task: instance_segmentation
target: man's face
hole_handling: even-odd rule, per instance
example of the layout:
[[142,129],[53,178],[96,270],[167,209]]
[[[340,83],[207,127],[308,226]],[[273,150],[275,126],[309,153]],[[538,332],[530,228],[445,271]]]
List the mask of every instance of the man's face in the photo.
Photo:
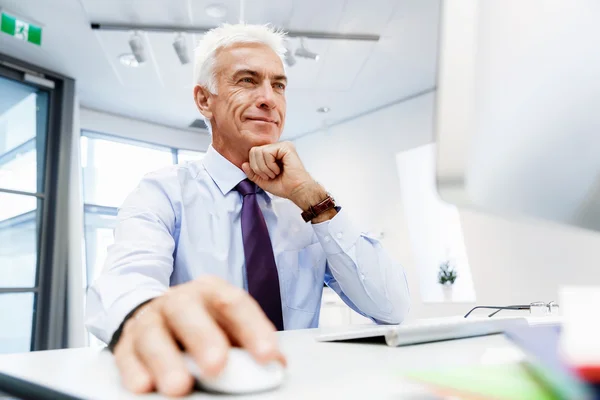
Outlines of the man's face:
[[287,82],[281,60],[273,50],[264,44],[242,43],[217,51],[215,70],[218,95],[210,95],[209,107],[212,113],[212,124],[214,139],[219,140],[228,146],[239,146],[240,150],[257,146],[274,143],[279,140],[284,126],[286,109],[285,91]]

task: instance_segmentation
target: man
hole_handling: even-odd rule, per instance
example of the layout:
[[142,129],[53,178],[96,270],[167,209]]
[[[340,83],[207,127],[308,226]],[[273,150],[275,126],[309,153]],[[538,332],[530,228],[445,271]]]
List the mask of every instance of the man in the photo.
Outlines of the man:
[[285,123],[287,81],[282,61],[285,51],[283,34],[264,26],[242,25],[225,25],[207,33],[196,48],[194,101],[212,131],[212,144],[203,160],[148,174],[126,200],[119,211],[114,244],[110,247],[104,270],[89,291],[87,303],[87,325],[90,331],[108,344],[113,351],[125,386],[134,392],[143,393],[155,389],[169,396],[183,395],[191,390],[193,380],[185,368],[181,351],[190,353],[205,375],[214,376],[224,368],[228,349],[231,345],[246,348],[259,362],[286,361],[277,346],[276,330],[317,327],[323,282],[336,291],[351,308],[379,323],[400,323],[407,313],[409,302],[408,289],[402,269],[393,263],[377,240],[358,233],[324,188],[308,174],[291,143],[278,142]]

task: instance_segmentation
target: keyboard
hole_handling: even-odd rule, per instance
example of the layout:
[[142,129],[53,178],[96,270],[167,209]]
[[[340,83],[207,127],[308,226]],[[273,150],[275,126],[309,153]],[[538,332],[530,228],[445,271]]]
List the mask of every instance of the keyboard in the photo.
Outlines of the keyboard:
[[321,342],[365,340],[371,338],[385,340],[386,345],[394,347],[481,336],[503,333],[508,328],[521,325],[525,326],[529,325],[526,318],[520,317],[482,318],[463,318],[451,317],[422,320],[398,325],[378,325],[345,327],[327,331],[317,336],[316,340]]

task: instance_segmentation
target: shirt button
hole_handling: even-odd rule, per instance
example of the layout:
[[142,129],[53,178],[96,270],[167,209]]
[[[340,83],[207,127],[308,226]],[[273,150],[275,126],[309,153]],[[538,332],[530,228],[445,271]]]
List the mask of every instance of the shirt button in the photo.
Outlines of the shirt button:
[[328,235],[324,237],[325,242],[328,243],[331,241],[331,237]]
[[338,232],[336,236],[338,239],[342,239],[343,235],[343,233],[339,232]]

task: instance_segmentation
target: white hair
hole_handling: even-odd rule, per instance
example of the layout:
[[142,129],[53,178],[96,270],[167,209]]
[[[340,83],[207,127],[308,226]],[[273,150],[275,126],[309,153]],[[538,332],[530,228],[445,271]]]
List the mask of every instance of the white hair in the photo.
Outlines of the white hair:
[[195,50],[194,79],[195,84],[205,87],[213,94],[217,94],[216,79],[214,70],[217,50],[239,43],[261,43],[269,47],[279,56],[283,64],[286,51],[285,42],[286,37],[285,33],[268,25],[234,24],[224,24],[221,26],[213,29],[207,32],[200,40]]

